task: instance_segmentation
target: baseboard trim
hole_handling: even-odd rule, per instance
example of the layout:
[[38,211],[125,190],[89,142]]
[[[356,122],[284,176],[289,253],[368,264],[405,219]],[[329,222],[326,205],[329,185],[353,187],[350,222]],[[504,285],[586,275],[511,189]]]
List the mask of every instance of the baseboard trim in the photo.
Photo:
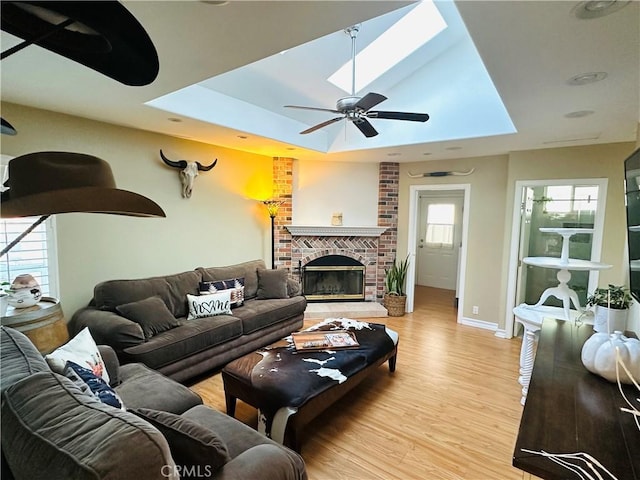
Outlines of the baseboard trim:
[[495,336],[499,338],[506,339],[512,338],[508,336],[505,329],[497,329],[495,333]]
[[480,320],[468,318],[469,317],[462,317],[459,323],[469,326],[493,331],[497,331],[498,327],[497,323],[488,322]]

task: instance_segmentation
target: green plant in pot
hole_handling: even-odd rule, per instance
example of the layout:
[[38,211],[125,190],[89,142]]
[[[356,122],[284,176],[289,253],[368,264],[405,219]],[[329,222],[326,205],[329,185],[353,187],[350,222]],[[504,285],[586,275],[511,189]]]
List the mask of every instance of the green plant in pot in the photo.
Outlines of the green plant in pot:
[[587,299],[587,306],[595,308],[594,330],[597,332],[611,333],[615,331],[625,331],[628,311],[632,299],[628,289],[623,286],[617,286],[609,283],[608,288],[597,288]]
[[407,272],[409,264],[409,254],[402,262],[395,259],[391,267],[385,271],[385,284],[386,292],[384,296],[384,304],[387,309],[389,316],[403,316],[405,312],[406,303],[405,284]]

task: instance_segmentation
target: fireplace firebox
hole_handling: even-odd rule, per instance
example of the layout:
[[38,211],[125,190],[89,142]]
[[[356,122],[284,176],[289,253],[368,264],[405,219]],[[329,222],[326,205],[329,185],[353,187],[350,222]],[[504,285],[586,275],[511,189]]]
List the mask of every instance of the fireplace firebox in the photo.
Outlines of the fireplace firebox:
[[327,255],[308,262],[302,269],[302,281],[303,293],[308,301],[363,301],[365,297],[365,265],[349,257],[340,255]]

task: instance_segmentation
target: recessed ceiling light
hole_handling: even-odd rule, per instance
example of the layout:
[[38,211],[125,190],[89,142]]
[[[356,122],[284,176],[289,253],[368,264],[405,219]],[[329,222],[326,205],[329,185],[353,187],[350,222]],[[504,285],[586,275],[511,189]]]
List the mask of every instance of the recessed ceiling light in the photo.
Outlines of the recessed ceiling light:
[[387,156],[393,157],[395,156],[399,156],[402,154],[398,152],[390,152],[392,153],[387,153]]
[[446,150],[459,150],[463,148],[459,146],[453,146],[451,147],[447,147]]
[[432,155],[432,152],[424,152],[423,155],[425,156]]
[[593,110],[579,110],[581,111],[576,111],[567,113],[563,116],[566,118],[580,118],[585,117],[591,115],[595,113]]
[[567,83],[572,86],[579,86],[597,82],[602,80],[607,77],[607,72],[589,72],[576,75],[567,80]]
[[238,138],[242,139],[246,139],[249,137],[245,135],[237,135]]
[[572,10],[575,16],[580,19],[588,19],[599,18],[615,12],[621,9],[631,2],[629,0],[592,0],[588,1],[583,1],[577,4]]
[[174,117],[170,117],[167,119],[171,122],[177,123],[181,123],[182,121],[182,119]]
[[201,2],[202,3],[203,3],[214,6],[224,6],[230,3],[229,2],[228,0],[224,1],[226,0],[200,0]]
[[293,147],[287,147],[286,149],[292,151],[297,149]]

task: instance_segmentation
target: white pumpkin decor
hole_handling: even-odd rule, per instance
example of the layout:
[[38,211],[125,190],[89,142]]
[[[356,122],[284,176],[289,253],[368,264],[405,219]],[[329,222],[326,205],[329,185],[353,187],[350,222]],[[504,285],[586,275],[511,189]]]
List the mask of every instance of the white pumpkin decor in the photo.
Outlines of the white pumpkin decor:
[[[619,330],[611,334],[603,333],[595,333],[584,343],[581,354],[581,358],[584,365],[589,371],[601,376],[611,382],[616,382],[616,348],[618,348],[621,360],[635,379],[640,379],[640,340],[626,337]],[[632,381],[626,373],[623,368],[619,367],[620,383],[632,384]]]

